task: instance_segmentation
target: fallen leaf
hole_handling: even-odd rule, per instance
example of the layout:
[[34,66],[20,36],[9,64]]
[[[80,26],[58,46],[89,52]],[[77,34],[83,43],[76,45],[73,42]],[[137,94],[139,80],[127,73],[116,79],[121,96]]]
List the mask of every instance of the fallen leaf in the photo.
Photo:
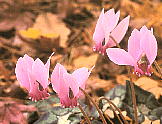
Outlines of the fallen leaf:
[[125,81],[130,79],[125,75],[117,75],[116,78],[116,82],[119,84],[125,85],[126,82]]
[[151,121],[146,117],[145,116],[145,121],[141,124],[160,124],[160,120]]
[[23,103],[19,101],[12,98],[8,98],[2,97],[0,99],[1,99],[0,104],[0,123],[3,124],[17,123],[21,124],[19,123],[23,124],[27,124],[27,119],[24,115],[23,113],[26,112],[31,112],[36,111],[36,108],[32,106],[21,104]]
[[38,29],[44,34],[58,34],[60,37],[60,46],[64,48],[67,47],[66,42],[68,38],[69,33],[70,35],[70,30],[66,27],[65,23],[61,22],[63,21],[59,19],[58,16],[51,13],[43,13],[45,14],[40,14],[36,19],[36,21],[34,25],[33,24],[33,28]]
[[87,82],[87,87],[91,87],[93,90],[104,89],[102,90],[107,91],[114,87],[114,85],[112,81],[110,80],[104,80],[97,78],[99,77],[94,76],[90,76],[89,80]]
[[26,30],[21,30],[19,31],[21,36],[24,37],[34,39],[38,39],[41,35],[41,31],[39,29],[29,28]]
[[11,30],[14,29],[19,30],[27,28],[27,27],[32,25],[33,24],[33,20],[35,16],[31,13],[27,12],[22,13],[12,14],[13,18],[12,16],[12,20],[11,18],[5,18],[2,20],[0,20],[0,28],[1,26],[0,31],[2,32],[7,30]]
[[58,34],[50,33],[42,33],[41,30],[34,28],[29,28],[26,30],[20,30],[19,33],[20,38],[27,43],[28,43],[28,45],[32,47],[41,51],[56,51],[53,49],[58,49],[59,45],[60,38]]
[[160,87],[159,86],[159,82],[156,81],[150,78],[146,77],[142,77],[140,78],[136,81],[135,82],[136,85],[139,86],[145,90],[150,92],[154,94],[157,99],[161,96],[159,95],[162,95],[162,88]]
[[75,59],[74,60],[73,62],[75,67],[78,68],[85,67],[89,68],[93,68],[91,67],[94,66],[97,60],[98,56],[98,54],[93,54],[89,56],[81,56]]
[[91,50],[93,49],[88,48],[90,47],[86,45],[82,45],[77,47],[72,47],[70,50],[70,59],[75,59],[79,57],[79,56],[86,55],[91,55],[93,51]]
[[122,6],[120,6],[124,13],[129,13],[130,17],[131,15],[132,21],[130,22],[130,26],[134,28],[140,28],[144,25],[148,26],[149,27],[154,27],[155,34],[158,34],[156,35],[162,38],[161,30],[162,28],[161,21],[158,20],[162,20],[161,11],[162,13],[162,3],[160,2],[156,2],[158,3],[151,1],[147,0],[143,1],[142,0],[138,3],[135,1],[128,0],[124,0],[119,4]]

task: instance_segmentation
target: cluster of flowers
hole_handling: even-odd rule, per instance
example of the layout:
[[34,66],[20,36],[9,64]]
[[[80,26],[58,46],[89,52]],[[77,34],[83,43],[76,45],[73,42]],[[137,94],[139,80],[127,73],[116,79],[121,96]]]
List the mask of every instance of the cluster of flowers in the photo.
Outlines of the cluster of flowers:
[[150,68],[155,59],[157,55],[157,42],[153,34],[153,29],[149,30],[148,30],[146,26],[143,26],[139,31],[136,29],[133,30],[128,40],[128,52],[122,49],[118,48],[109,48],[115,46],[119,43],[120,43],[127,31],[129,23],[129,19],[130,17],[128,16],[125,18],[117,25],[119,18],[120,11],[118,11],[115,15],[114,9],[111,9],[105,13],[104,14],[104,9],[103,9],[98,19],[94,34],[93,35],[93,39],[95,42],[94,51],[98,51],[98,52],[103,54],[103,55],[107,53],[108,56],[110,60],[119,65],[126,65],[133,66],[134,68],[134,73],[138,75],[138,76],[143,75],[145,74],[150,76],[152,72],[151,72]]
[[63,107],[73,107],[77,106],[77,100],[82,94],[79,89],[80,86],[83,89],[85,89],[85,83],[89,76],[91,71],[84,67],[76,70],[71,74],[68,73],[66,69],[62,65],[58,63],[55,67],[51,75],[51,81],[49,81],[49,75],[50,61],[51,57],[50,56],[45,65],[38,57],[34,62],[34,59],[25,54],[24,57],[20,57],[17,62],[15,71],[17,79],[20,83],[20,85],[26,88],[29,93],[29,97],[32,101],[36,101],[41,100],[48,98],[49,94],[47,91],[47,87],[51,82],[53,89],[58,95],[60,99],[60,101]]
[[[149,30],[144,25],[140,30],[134,29],[131,34],[128,41],[128,52],[122,49],[118,48],[109,48],[117,45],[117,43],[120,43],[127,31],[130,17],[128,16],[125,18],[117,25],[119,20],[120,12],[119,10],[115,15],[114,9],[111,9],[105,13],[103,8],[98,20],[93,37],[93,39],[95,42],[94,51],[104,54],[108,53],[107,54],[111,61],[119,65],[129,65],[134,67],[134,72],[139,76],[144,74],[151,75],[150,68],[156,57],[157,53],[157,42],[153,34],[153,29]],[[48,60],[46,64],[45,64],[38,58],[35,60],[27,55],[24,55],[24,57],[20,57],[17,62],[15,71],[17,79],[20,83],[20,85],[26,88],[29,93],[30,98],[34,101],[42,100],[46,98],[50,95],[47,91],[47,86],[51,83],[54,91],[58,94],[61,103],[63,107],[73,107],[77,106],[77,100],[82,94],[79,89],[80,87],[85,90],[85,83],[91,73],[88,69],[84,67],[76,70],[71,74],[68,73],[66,69],[62,65],[58,63],[55,67],[52,73],[51,77],[51,81],[49,81],[49,74],[50,62],[51,56]]]

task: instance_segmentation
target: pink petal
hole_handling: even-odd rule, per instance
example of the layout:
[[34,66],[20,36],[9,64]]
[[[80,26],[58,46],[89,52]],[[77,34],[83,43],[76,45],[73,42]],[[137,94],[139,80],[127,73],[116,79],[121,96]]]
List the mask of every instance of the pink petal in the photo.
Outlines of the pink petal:
[[147,27],[144,25],[140,30],[141,37],[148,31]]
[[109,44],[110,38],[110,32],[105,32],[105,46],[109,46],[106,44]]
[[51,58],[54,54],[54,52],[50,55],[49,60],[48,58],[46,65],[45,63],[45,67],[49,70],[50,66],[50,62]]
[[85,83],[89,76],[91,72],[92,71],[88,71],[88,68],[83,67],[83,68],[78,69],[73,72],[72,75],[76,80],[78,83],[79,87],[82,87],[80,88],[85,89]]
[[[72,91],[75,98],[79,92],[79,85],[75,78],[70,74],[66,73],[63,74],[63,79],[65,83],[65,85],[67,85],[69,91],[69,89],[70,87]],[[67,96],[69,93],[68,91],[68,93]]]
[[[105,44],[104,48],[105,52],[107,48],[110,48],[117,45],[116,44],[109,36],[109,39],[107,43]],[[107,40],[107,39],[106,38],[106,40]]]
[[30,96],[32,101],[37,101],[42,99],[46,99],[49,95],[49,92],[48,94],[46,89],[41,89],[40,91],[39,86],[39,85],[37,81],[36,81],[34,76],[31,72],[27,73],[29,74],[30,87],[29,96],[29,98]]
[[61,102],[62,106],[67,107],[73,107],[77,106],[77,98],[70,99],[68,96],[63,97],[65,98],[60,98],[60,104]]
[[111,32],[116,26],[119,20],[120,12],[119,10],[115,15],[114,9],[111,9],[109,10],[105,13],[103,21],[104,31],[107,32]]
[[103,39],[104,41],[104,33],[102,23],[104,15],[104,9],[102,9],[101,13],[97,22],[95,30],[93,36],[93,40],[97,43],[95,44],[100,44],[101,46]]
[[150,30],[147,30],[145,33],[145,35],[143,35],[140,42],[141,43],[140,46],[141,44],[141,49],[142,49],[145,54],[146,52],[146,55],[150,63],[150,65],[153,63],[157,55],[157,42],[154,36]]
[[26,64],[27,67],[30,71],[32,68],[32,64],[34,63],[34,59],[29,56],[26,54],[25,54],[23,58],[23,59],[25,63],[23,64]]
[[15,70],[16,75],[18,82],[19,80],[20,85],[24,87],[29,91],[30,90],[30,86],[28,74],[28,69],[29,71],[32,67],[32,65],[34,61],[32,58],[27,55],[24,55],[23,59],[21,56],[19,59],[18,59]]
[[40,86],[41,84],[44,89],[47,88],[47,87],[49,83],[48,79],[49,77],[49,71],[45,66],[43,62],[42,62],[38,57],[33,64],[32,69],[32,74],[34,77],[34,79],[40,83]]
[[151,31],[153,35],[153,28],[151,28]]
[[114,62],[115,64],[122,65],[129,65],[134,66],[136,64],[134,60],[130,54],[124,50],[123,49],[115,48],[108,48],[106,51],[108,56],[110,60]]
[[16,75],[18,82],[19,80],[20,85],[24,87],[29,91],[30,89],[29,80],[27,72],[27,70],[24,65],[23,58],[22,57],[18,59],[15,70]]
[[60,94],[60,97],[65,94],[68,94],[69,89],[68,88],[63,79],[63,74],[68,72],[66,70],[61,64],[57,63],[57,64],[54,69],[51,76],[51,81],[53,89],[56,93]]
[[131,35],[128,40],[128,53],[132,55],[133,58],[137,61],[138,61],[141,51],[140,50],[140,40],[141,36],[140,38],[140,32],[136,29],[134,29],[131,34]]
[[121,43],[120,42],[123,38],[126,33],[127,29],[128,29],[130,16],[128,16],[122,20],[116,27],[112,32],[111,35],[116,41],[117,43]]

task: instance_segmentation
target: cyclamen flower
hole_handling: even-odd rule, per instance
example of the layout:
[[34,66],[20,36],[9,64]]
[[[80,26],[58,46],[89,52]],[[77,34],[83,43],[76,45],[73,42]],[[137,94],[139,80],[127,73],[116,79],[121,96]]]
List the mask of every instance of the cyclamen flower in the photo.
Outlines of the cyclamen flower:
[[26,54],[25,53],[24,57],[20,57],[17,62],[15,70],[16,75],[17,79],[22,87],[25,87],[29,93],[29,97],[30,97],[32,101],[36,101],[47,98],[49,95],[49,93],[47,93],[47,88],[49,84],[48,77],[49,79],[49,75],[50,59],[52,57],[50,57],[45,65],[44,64],[38,57],[34,62],[34,59],[30,57]]
[[153,34],[153,30],[148,30],[146,26],[143,26],[139,31],[136,29],[133,30],[130,37],[129,36],[128,45],[128,52],[125,51],[125,50],[117,48],[108,48],[107,50],[107,54],[110,60],[119,65],[127,65],[134,66],[134,71],[138,76],[143,75],[151,75],[151,69],[150,71],[151,66],[155,59],[157,55],[157,42]]
[[82,87],[80,88],[85,89],[85,83],[89,76],[91,71],[89,71],[87,70],[89,69],[84,67],[76,70],[71,74],[69,74],[65,68],[60,64],[57,64],[54,69],[51,76],[51,82],[54,90],[58,95],[60,99],[60,103],[61,103],[63,107],[73,107],[77,106],[77,101],[78,99],[82,94],[79,89],[79,87]]
[[114,38],[117,43],[120,43],[124,36],[128,28],[130,16],[128,16],[125,18],[117,25],[118,21],[119,21],[120,11],[118,11],[115,15],[114,9],[111,9],[105,13],[103,8],[102,11],[97,22],[94,34],[93,35],[93,39],[95,42],[95,46],[93,48],[94,51],[98,51],[100,53],[104,54],[106,53],[106,49],[117,45],[116,44],[113,40]]

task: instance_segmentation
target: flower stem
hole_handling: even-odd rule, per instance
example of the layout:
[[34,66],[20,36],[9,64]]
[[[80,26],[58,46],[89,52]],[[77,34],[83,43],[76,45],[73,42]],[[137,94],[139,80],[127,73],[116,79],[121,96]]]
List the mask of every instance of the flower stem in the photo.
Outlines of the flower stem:
[[110,121],[111,124],[114,124],[111,120],[109,116],[106,114],[104,114],[106,118]]
[[121,117],[125,124],[129,124],[128,123],[125,119],[122,113],[118,107],[112,102],[107,98],[105,97],[101,97],[100,96],[99,101],[104,99],[105,100],[116,109],[119,113]]
[[[129,73],[130,83],[132,95],[132,100],[134,112],[135,124],[138,124],[138,120],[137,111],[136,99],[134,87],[132,80],[130,71],[130,67],[129,66],[128,73]],[[118,48],[122,48],[120,46],[114,38],[114,36],[113,38],[110,34],[110,37],[114,42]],[[155,62],[157,65],[156,61]]]
[[98,106],[92,98],[81,88],[79,88],[85,95],[93,104],[96,108],[100,116],[103,123],[103,124],[107,124],[107,123],[104,117],[102,112],[99,108]]
[[123,124],[123,123],[118,114],[117,114],[112,106],[113,105],[108,104],[110,105],[110,107],[115,115],[118,119],[121,124]]
[[81,111],[83,113],[84,117],[86,120],[88,124],[91,124],[90,120],[88,116],[85,112],[80,104],[79,103],[78,107]]
[[131,69],[129,66],[128,71],[129,76],[130,80],[130,83],[129,81],[131,89],[132,100],[134,113],[135,124],[138,124],[138,119],[137,110],[136,99],[135,92],[134,85],[132,81],[131,73]]
[[160,74],[161,79],[162,77],[162,71],[160,67],[156,61],[154,61],[154,64],[157,70]]

